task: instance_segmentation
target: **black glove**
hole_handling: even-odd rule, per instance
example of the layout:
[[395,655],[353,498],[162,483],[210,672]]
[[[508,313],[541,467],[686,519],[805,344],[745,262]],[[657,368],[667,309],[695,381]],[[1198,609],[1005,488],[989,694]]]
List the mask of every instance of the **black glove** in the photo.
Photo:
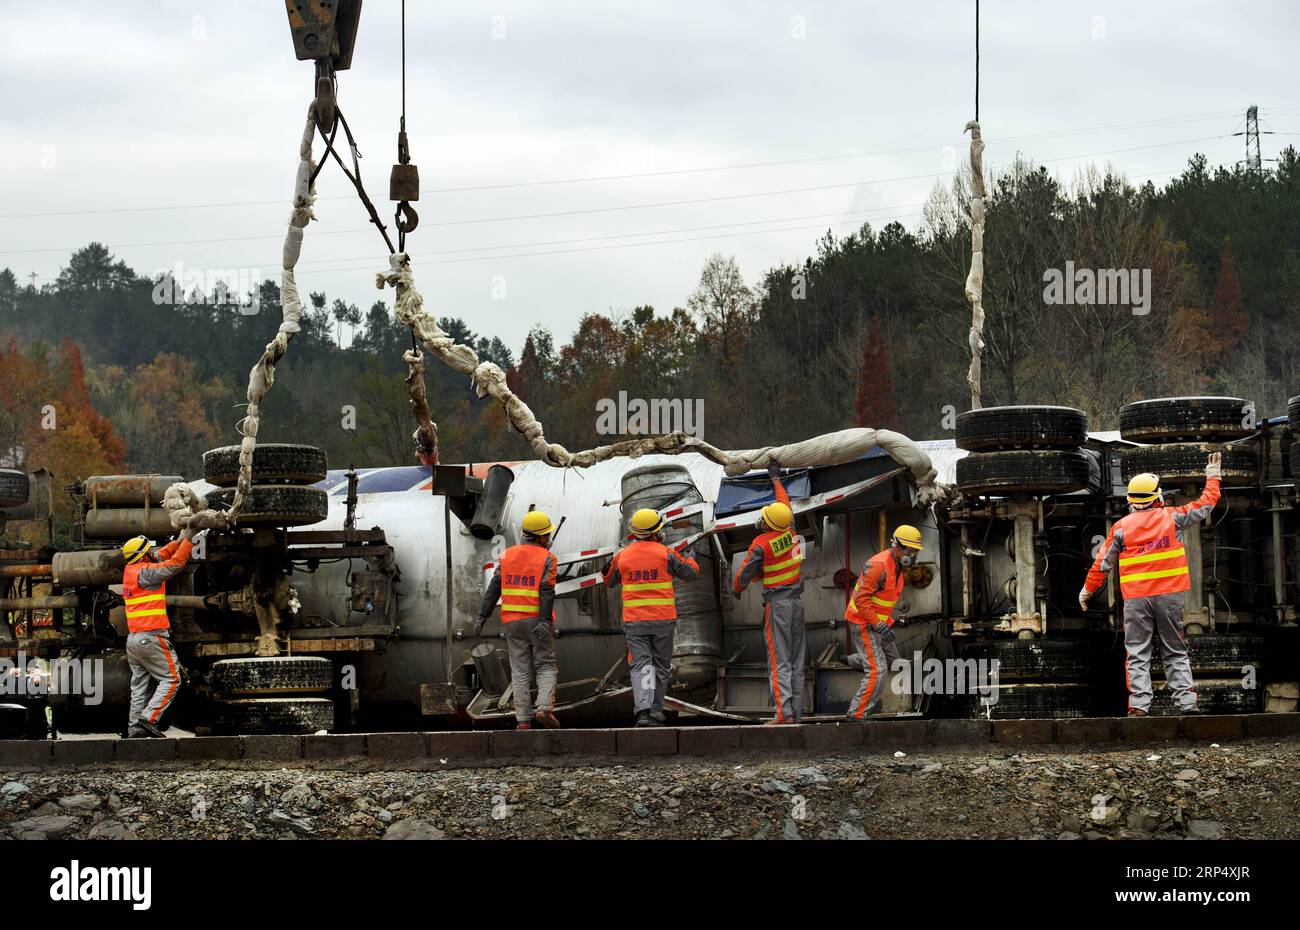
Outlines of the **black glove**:
[[480,616],[474,621],[471,631],[471,636],[476,638],[481,636],[483,628],[488,618]]
[[781,472],[781,466],[775,462],[770,462],[768,469],[769,478],[775,480],[779,479]]

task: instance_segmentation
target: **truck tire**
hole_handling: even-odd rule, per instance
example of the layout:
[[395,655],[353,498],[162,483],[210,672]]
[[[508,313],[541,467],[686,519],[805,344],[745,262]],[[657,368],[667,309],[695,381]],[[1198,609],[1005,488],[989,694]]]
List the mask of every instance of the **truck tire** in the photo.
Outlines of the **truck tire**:
[[1242,424],[1247,419],[1250,403],[1245,399],[1229,397],[1173,397],[1138,401],[1124,406],[1119,413],[1120,434],[1124,440],[1144,443],[1186,442],[1236,439],[1251,435],[1257,428]]
[[1080,681],[1088,679],[1093,673],[1095,651],[1090,644],[1079,640],[1053,639],[1020,640],[1016,639],[970,644],[961,651],[961,660],[998,661],[998,677],[1000,682],[1017,682],[1029,680]]
[[1254,447],[1241,444],[1223,445],[1209,445],[1209,452],[1199,443],[1168,443],[1124,450],[1121,454],[1121,471],[1125,483],[1135,475],[1148,472],[1158,474],[1163,483],[1189,481],[1203,484],[1206,464],[1211,450],[1222,454],[1222,484],[1227,485],[1246,485],[1255,483],[1259,477],[1259,455]]
[[[328,515],[328,495],[320,488],[289,485],[254,485],[244,508],[236,522],[241,526],[303,526],[318,523]],[[236,492],[234,488],[221,488],[206,496],[211,507],[228,510],[233,504]]]
[[226,735],[253,734],[300,734],[333,730],[335,719],[335,703],[327,698],[247,698],[215,702],[215,731]]
[[1288,405],[1288,424],[1293,437],[1300,441],[1300,395],[1289,398]]
[[22,471],[6,469],[0,469],[0,509],[20,506],[26,504],[30,491],[28,475]]
[[956,462],[956,483],[958,488],[967,494],[1004,496],[1011,493],[1050,494],[1071,492],[1086,487],[1089,475],[1088,457],[1078,450],[1021,450],[971,453]]
[[[255,446],[253,454],[253,469],[252,480],[254,484],[286,483],[293,484],[316,484],[327,477],[327,461],[325,452],[319,448],[306,445],[268,443]],[[204,452],[204,479],[218,487],[233,487],[238,479],[240,446],[226,446]]]
[[[1259,712],[1263,691],[1262,686],[1251,689],[1243,688],[1241,678],[1224,679],[1203,679],[1195,681],[1193,687],[1197,694],[1197,704],[1202,712],[1208,714],[1242,714]],[[1153,684],[1153,697],[1150,714],[1154,716],[1170,716],[1179,713],[1166,682],[1156,680]]]
[[[1263,660],[1264,652],[1264,637],[1245,634],[1227,634],[1207,633],[1186,638],[1190,664],[1194,677],[1202,675],[1211,678],[1224,678],[1236,675],[1239,682],[1244,666],[1259,667]],[[1163,665],[1157,645],[1153,652],[1152,670],[1163,672]]]
[[333,664],[328,658],[311,656],[270,658],[242,658],[221,660],[214,663],[211,669],[211,679],[214,691],[223,696],[242,697],[329,692],[333,685]]
[[969,695],[965,701],[966,715],[978,719],[1015,719],[1078,718],[1093,715],[1093,702],[1091,689],[1087,684],[1019,683],[1000,685],[989,695],[997,700],[986,706],[981,695]]
[[983,408],[960,413],[956,420],[956,446],[967,451],[992,451],[1008,449],[1053,448],[1077,448],[1086,441],[1087,415],[1081,410],[1060,406],[1033,405]]

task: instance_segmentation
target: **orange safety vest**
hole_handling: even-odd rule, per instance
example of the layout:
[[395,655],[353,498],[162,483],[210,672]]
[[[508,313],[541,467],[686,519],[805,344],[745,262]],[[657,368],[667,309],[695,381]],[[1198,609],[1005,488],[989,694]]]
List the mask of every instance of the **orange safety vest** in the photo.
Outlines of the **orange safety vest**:
[[763,557],[763,585],[765,589],[796,585],[801,577],[802,562],[804,557],[800,540],[795,536],[792,527],[782,531],[772,531],[761,534],[755,539],[754,545],[762,547]]
[[138,586],[137,578],[140,571],[153,564],[143,559],[138,562],[125,566],[123,580],[123,593],[129,633],[149,632],[170,629],[167,616],[165,598],[166,583],[161,583],[157,589],[143,589]]
[[677,615],[673,579],[669,566],[669,549],[660,542],[641,540],[629,544],[616,555],[615,560],[620,575],[624,622],[676,620]]
[[1183,592],[1191,589],[1187,556],[1183,545],[1178,539],[1173,515],[1162,507],[1128,514],[1118,522],[1123,533],[1124,545],[1118,561],[1121,592],[1124,600]]
[[[866,562],[860,575],[852,590],[844,617],[848,622],[863,625],[875,622],[883,622],[890,626],[894,624],[892,614],[905,582],[905,574],[899,570],[888,549],[873,556]],[[883,570],[881,587],[871,595],[870,600],[875,618],[861,614],[856,607],[856,600],[864,581],[874,565],[881,565]]]
[[540,586],[544,579],[549,550],[541,546],[526,543],[513,546],[506,550],[501,559],[501,619],[503,624],[519,620],[539,618],[540,613]]

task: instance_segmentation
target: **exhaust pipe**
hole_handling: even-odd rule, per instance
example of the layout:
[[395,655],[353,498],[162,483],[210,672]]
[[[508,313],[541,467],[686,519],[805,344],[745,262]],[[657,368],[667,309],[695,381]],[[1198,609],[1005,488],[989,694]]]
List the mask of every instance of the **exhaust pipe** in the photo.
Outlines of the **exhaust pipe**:
[[491,540],[499,528],[511,486],[515,477],[512,470],[502,465],[493,465],[488,470],[483,486],[483,490],[470,527],[473,536],[482,540]]

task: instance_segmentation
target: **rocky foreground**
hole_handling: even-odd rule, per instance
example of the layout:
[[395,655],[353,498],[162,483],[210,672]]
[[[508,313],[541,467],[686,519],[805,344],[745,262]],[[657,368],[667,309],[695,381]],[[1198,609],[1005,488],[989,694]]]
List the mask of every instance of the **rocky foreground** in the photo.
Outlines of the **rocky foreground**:
[[73,772],[0,770],[0,839],[313,838],[547,838],[782,839],[986,838],[1092,839],[1111,838],[1300,838],[1300,740],[1272,740],[1093,752],[937,751],[903,755],[871,754],[755,760],[672,760],[589,766],[538,765],[432,771],[363,772],[320,768]]

